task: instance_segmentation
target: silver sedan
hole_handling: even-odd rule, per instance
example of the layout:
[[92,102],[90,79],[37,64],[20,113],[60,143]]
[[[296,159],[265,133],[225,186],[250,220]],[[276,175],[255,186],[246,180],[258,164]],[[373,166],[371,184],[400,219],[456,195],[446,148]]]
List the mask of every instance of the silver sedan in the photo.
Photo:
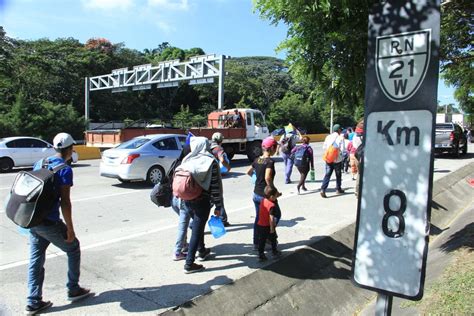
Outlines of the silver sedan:
[[100,175],[106,177],[115,178],[122,182],[137,181],[146,181],[152,184],[156,184],[161,181],[172,164],[180,155],[186,140],[186,135],[170,134],[157,134],[137,137],[123,143],[112,149],[106,150],[102,153],[102,159],[100,165]]

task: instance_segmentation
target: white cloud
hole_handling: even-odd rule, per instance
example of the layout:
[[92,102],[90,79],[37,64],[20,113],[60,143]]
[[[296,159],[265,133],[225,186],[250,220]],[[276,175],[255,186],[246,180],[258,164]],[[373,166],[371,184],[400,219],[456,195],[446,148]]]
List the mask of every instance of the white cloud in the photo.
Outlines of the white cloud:
[[125,10],[129,8],[133,5],[134,0],[82,0],[82,4],[87,8],[92,9],[96,9],[107,10],[116,9]]
[[177,29],[170,24],[166,22],[162,21],[158,21],[155,23],[158,28],[164,32],[164,33],[169,34],[175,31]]
[[173,10],[186,11],[190,8],[188,0],[148,0],[148,5],[162,9],[166,10]]

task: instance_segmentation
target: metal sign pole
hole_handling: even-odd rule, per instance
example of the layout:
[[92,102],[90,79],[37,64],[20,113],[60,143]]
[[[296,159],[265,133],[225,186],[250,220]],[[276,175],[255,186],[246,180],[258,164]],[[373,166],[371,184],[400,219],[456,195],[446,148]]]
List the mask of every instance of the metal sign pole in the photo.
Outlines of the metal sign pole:
[[85,121],[85,126],[86,130],[89,129],[89,123],[90,119],[89,114],[89,89],[89,78],[87,77],[85,77],[85,109],[84,113]]
[[392,296],[379,293],[377,297],[375,311],[375,315],[378,316],[391,316],[392,306],[393,297]]
[[224,63],[225,58],[222,54],[219,57],[219,68],[218,97],[218,109],[221,110],[223,109],[224,97],[224,74],[225,76]]

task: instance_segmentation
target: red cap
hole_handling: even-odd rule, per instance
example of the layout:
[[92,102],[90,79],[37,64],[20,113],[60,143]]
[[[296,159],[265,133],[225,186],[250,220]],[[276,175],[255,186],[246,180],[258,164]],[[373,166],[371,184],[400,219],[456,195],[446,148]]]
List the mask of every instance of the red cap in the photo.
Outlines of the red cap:
[[277,141],[272,137],[271,136],[266,138],[262,141],[262,148],[268,149],[272,147],[277,145]]

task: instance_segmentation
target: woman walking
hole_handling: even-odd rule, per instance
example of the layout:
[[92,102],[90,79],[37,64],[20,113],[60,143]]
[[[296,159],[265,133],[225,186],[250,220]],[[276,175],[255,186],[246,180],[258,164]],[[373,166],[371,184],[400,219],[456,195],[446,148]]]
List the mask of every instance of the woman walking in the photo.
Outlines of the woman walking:
[[[257,224],[259,220],[259,215],[260,203],[265,197],[264,191],[266,186],[269,186],[277,191],[277,197],[282,195],[274,186],[275,171],[274,160],[270,158],[276,153],[278,144],[272,137],[267,137],[262,142],[262,149],[263,153],[260,157],[256,158],[247,172],[247,174],[252,177],[255,172],[256,178],[253,196],[253,201],[255,205],[255,216],[253,238],[254,251],[258,251],[258,241]],[[278,204],[275,216],[277,220],[281,217],[281,213]]]
[[209,141],[204,137],[192,137],[190,143],[191,152],[184,158],[182,163],[179,168],[187,171],[191,174],[193,179],[203,190],[197,198],[190,200],[183,200],[184,205],[193,215],[192,233],[186,258],[186,262],[184,268],[184,273],[192,273],[202,271],[204,266],[194,263],[197,251],[200,261],[206,260],[210,253],[210,248],[205,248],[204,239],[204,232],[205,226],[210,214],[211,204],[215,205],[215,215],[219,216],[223,205],[222,188],[222,182],[218,162],[210,152]]
[[300,179],[297,188],[298,194],[300,194],[300,189],[307,191],[305,184],[306,178],[310,170],[314,170],[314,165],[313,150],[309,144],[310,140],[308,136],[305,136],[302,138],[303,144],[299,145],[293,149],[291,153],[294,158],[294,163],[298,170],[300,174]]

